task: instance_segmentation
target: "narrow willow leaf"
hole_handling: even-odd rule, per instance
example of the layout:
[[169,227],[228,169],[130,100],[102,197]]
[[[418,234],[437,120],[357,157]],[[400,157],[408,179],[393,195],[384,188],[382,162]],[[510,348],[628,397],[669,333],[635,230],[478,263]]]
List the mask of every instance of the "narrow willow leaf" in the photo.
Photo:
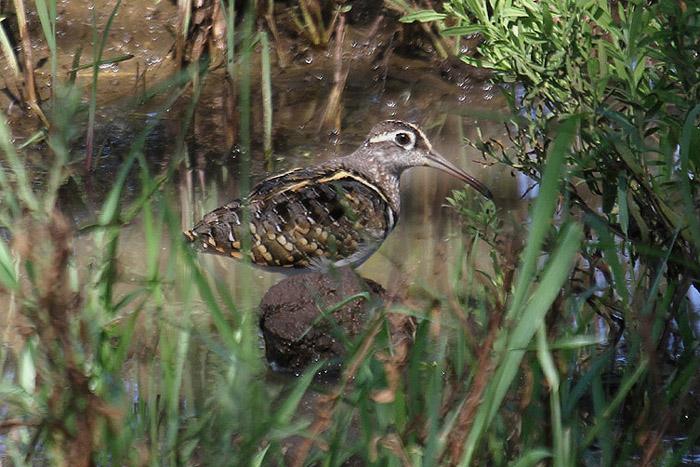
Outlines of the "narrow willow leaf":
[[428,22],[433,21],[442,20],[448,17],[446,14],[436,12],[433,10],[423,10],[405,16],[400,18],[400,22],[407,23],[411,23],[415,21],[424,22]]
[[484,30],[483,26],[477,25],[466,25],[464,26],[458,26],[445,28],[440,31],[440,34],[444,36],[458,36],[469,35],[477,33],[482,33]]

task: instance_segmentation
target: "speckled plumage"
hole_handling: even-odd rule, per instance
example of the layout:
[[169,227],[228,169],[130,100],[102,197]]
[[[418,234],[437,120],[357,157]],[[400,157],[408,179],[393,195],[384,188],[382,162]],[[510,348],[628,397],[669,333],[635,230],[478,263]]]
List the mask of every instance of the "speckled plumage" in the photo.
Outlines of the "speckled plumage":
[[[482,184],[435,153],[426,137],[418,127],[402,121],[386,121],[375,125],[363,145],[348,156],[335,158],[311,167],[296,169],[270,177],[256,185],[247,197],[233,201],[209,213],[185,235],[188,240],[197,243],[202,251],[243,259],[246,234],[250,236],[250,247],[246,253],[253,264],[267,267],[324,270],[329,264],[357,266],[366,260],[381,244],[394,227],[400,214],[400,200],[399,181],[401,173],[407,168],[426,165],[438,168],[462,179],[490,198],[490,191]],[[245,211],[247,227],[243,225]]]

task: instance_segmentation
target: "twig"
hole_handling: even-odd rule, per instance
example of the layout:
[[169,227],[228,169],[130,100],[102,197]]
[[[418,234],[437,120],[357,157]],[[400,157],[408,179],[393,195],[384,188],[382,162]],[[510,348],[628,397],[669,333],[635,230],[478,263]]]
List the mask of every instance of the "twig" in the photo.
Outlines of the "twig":
[[27,27],[26,11],[24,5],[23,0],[15,0],[15,7],[22,46],[23,58],[24,87],[27,95],[27,103],[29,107],[37,113],[44,123],[46,123],[46,119],[39,105],[40,104],[34,77],[34,66],[32,52],[32,42]]

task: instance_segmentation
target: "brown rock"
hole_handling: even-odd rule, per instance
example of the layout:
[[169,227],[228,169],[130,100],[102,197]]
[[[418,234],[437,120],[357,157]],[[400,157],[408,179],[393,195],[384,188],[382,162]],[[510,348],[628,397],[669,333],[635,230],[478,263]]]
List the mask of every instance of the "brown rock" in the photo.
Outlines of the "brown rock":
[[[383,287],[374,281],[362,279],[351,268],[343,268],[327,274],[311,273],[290,277],[272,287],[263,298],[260,305],[260,326],[263,333],[268,361],[286,369],[297,370],[320,360],[336,360],[346,355],[346,343],[361,332],[373,313],[388,297]],[[371,298],[358,297],[338,307],[344,300],[361,293],[366,293]]]

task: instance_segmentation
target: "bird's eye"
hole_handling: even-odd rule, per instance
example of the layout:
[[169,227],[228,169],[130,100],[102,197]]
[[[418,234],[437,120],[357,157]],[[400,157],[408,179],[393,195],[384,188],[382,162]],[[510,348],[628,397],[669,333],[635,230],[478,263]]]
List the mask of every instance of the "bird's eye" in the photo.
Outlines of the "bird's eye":
[[396,133],[395,142],[401,146],[406,146],[410,144],[411,140],[410,136],[407,133],[401,132],[397,134]]

